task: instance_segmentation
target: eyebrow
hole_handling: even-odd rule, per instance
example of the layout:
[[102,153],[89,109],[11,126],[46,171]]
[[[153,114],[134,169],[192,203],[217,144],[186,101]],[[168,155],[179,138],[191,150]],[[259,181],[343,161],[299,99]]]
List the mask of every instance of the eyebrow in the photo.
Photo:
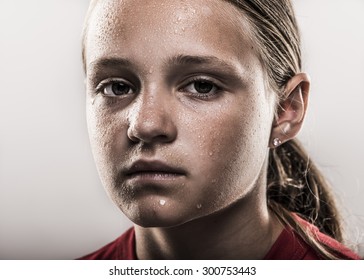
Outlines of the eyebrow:
[[196,65],[204,65],[217,67],[228,71],[237,74],[237,69],[231,64],[217,57],[213,56],[200,56],[182,55],[178,55],[168,59],[166,62],[167,65],[181,66]]
[[89,64],[89,65],[91,69],[110,68],[116,68],[122,66],[127,67],[131,67],[132,65],[132,64],[129,60],[121,58],[117,58],[111,57],[113,58],[101,58],[94,61]]

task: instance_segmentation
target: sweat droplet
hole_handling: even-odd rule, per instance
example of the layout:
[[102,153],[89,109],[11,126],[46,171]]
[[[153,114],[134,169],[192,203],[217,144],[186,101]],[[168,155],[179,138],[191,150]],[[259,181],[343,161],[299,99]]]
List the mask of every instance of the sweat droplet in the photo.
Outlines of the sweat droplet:
[[202,205],[201,204],[197,204],[197,209],[201,209],[202,207]]
[[163,206],[166,204],[166,201],[164,200],[160,200],[159,203],[162,207]]

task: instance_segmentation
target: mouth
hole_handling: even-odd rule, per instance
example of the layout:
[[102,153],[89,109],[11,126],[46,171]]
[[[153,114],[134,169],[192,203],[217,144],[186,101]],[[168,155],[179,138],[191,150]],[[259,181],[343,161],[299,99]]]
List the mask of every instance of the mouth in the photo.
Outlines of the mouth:
[[133,179],[145,181],[154,181],[175,180],[186,175],[186,171],[180,168],[169,165],[161,161],[152,161],[138,160],[132,164],[125,170],[125,174],[128,179]]

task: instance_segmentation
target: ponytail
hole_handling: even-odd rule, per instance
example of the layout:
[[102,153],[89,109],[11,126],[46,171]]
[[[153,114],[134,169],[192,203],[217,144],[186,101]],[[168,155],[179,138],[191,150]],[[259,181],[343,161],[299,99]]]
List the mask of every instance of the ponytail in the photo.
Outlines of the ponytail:
[[335,252],[320,242],[295,219],[291,212],[295,213],[305,220],[314,225],[322,232],[341,242],[343,241],[339,214],[328,184],[320,172],[310,160],[307,154],[297,140],[291,140],[274,149],[270,149],[268,176],[267,180],[268,184],[267,195],[269,208],[273,211],[283,224],[288,225],[292,228],[325,259],[335,259]]

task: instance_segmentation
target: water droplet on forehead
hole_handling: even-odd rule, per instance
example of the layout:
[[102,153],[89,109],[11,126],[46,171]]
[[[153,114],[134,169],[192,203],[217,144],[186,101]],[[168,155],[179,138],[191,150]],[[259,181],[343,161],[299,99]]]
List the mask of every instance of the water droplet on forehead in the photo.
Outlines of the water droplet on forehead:
[[162,199],[159,201],[159,203],[162,207],[163,206],[166,204],[166,201]]
[[197,209],[201,209],[202,208],[202,204],[197,204],[196,208],[197,206]]

